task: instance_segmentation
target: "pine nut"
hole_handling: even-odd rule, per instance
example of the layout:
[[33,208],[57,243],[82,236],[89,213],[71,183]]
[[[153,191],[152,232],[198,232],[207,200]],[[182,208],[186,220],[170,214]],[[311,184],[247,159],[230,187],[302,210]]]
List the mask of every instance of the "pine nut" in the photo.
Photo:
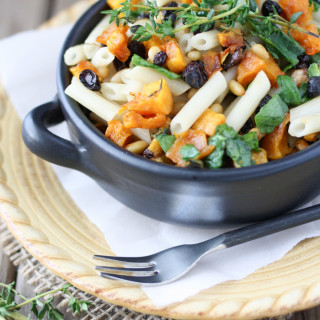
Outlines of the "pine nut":
[[223,111],[223,106],[220,104],[216,103],[211,106],[210,107],[211,110],[217,113],[221,113],[222,115]]
[[127,150],[136,154],[140,154],[147,148],[149,144],[147,142],[140,140],[135,142],[134,142],[126,146],[126,148]]
[[269,54],[263,45],[259,44],[256,44],[251,47],[251,51],[257,56],[263,60],[268,60],[269,58]]
[[198,90],[199,89],[192,88],[190,89],[189,90],[187,94],[187,97],[189,101],[194,95],[195,95]]
[[295,146],[299,151],[304,149],[308,147],[310,145],[303,139],[298,139],[296,142]]
[[245,90],[243,86],[237,81],[235,80],[231,80],[229,83],[229,88],[234,95],[239,96],[243,96],[245,94]]
[[154,59],[154,56],[161,51],[159,47],[155,46],[154,46],[150,48],[148,52],[148,61],[152,63],[153,63]]
[[258,140],[261,140],[265,135],[266,134],[261,134],[260,130],[258,128],[254,128],[249,131],[250,132],[256,132]]
[[188,56],[188,58],[192,61],[196,61],[201,59],[201,54],[200,52],[196,50],[193,50],[189,52],[187,56]]

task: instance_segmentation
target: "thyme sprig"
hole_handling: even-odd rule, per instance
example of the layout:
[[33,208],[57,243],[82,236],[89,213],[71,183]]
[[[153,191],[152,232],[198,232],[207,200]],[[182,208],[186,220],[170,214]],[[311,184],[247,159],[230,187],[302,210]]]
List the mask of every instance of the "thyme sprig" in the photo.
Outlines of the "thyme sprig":
[[[19,293],[14,289],[15,283],[8,284],[0,283],[2,290],[0,294],[0,320],[12,319],[21,320],[27,320],[31,319],[31,314],[33,314],[36,319],[43,319],[60,320],[64,320],[63,314],[57,309],[52,306],[54,299],[54,294],[61,292],[69,296],[69,300],[68,305],[72,308],[72,312],[76,312],[80,315],[82,311],[88,311],[88,307],[91,303],[88,301],[80,300],[76,299],[68,289],[72,286],[67,284],[59,288],[45,292],[40,294],[36,294],[33,298],[28,299]],[[28,318],[19,312],[18,312],[20,308],[29,304],[31,305],[31,313]],[[18,295],[24,302],[17,304],[15,300]],[[46,300],[44,298],[50,295],[50,298]]]
[[[137,9],[140,12],[149,13],[151,23],[144,26],[134,26],[131,30],[134,35],[133,40],[148,41],[153,35],[162,38],[166,36],[174,37],[176,33],[184,30],[190,28],[190,32],[198,31],[199,27],[201,32],[210,30],[215,23],[219,23],[222,28],[226,30],[233,28],[236,23],[245,24],[251,19],[255,19],[262,20],[262,23],[269,24],[274,28],[281,26],[284,31],[289,30],[294,30],[319,38],[319,36],[295,24],[301,13],[295,14],[290,21],[289,21],[278,15],[276,11],[268,16],[263,16],[258,13],[256,5],[253,0],[204,0],[199,3],[198,0],[194,0],[192,5],[186,4],[176,7],[158,7],[155,0],[147,0],[145,4],[134,4],[127,0],[122,3],[122,7],[112,10],[103,11],[104,14],[110,14],[110,23],[114,21],[118,24],[120,23],[124,24],[134,22],[137,16]],[[160,22],[156,22],[160,12],[167,12],[169,11],[177,15],[177,19],[182,19],[183,25],[177,28],[173,28],[171,19],[165,19]],[[219,11],[213,7],[219,4],[223,5],[227,8]]]

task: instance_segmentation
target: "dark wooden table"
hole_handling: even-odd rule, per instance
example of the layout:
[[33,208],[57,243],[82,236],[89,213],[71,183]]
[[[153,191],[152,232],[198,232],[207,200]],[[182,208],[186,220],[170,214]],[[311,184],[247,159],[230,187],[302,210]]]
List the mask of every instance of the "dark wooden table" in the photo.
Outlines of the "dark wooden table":
[[[0,39],[21,31],[35,28],[62,10],[69,7],[73,4],[77,2],[77,0],[0,0]],[[13,281],[17,281],[17,289],[26,295],[34,295],[34,288],[26,283],[28,279],[22,276],[20,269],[13,266],[8,257],[4,252],[2,247],[0,244],[0,282],[4,282],[9,283]],[[295,320],[320,320],[320,307],[276,318],[272,319]],[[66,319],[72,319],[69,315]]]

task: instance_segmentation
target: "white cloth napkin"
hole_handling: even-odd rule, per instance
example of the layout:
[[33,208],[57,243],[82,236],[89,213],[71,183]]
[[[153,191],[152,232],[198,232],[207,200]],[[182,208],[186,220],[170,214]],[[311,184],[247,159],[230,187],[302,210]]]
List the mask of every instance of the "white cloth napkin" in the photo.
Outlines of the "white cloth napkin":
[[[127,255],[132,256],[149,254],[174,245],[202,241],[226,231],[221,229],[204,230],[175,226],[153,220],[130,210],[107,194],[91,179],[79,172],[57,166],[53,166],[62,184],[71,195],[76,203],[101,230],[104,234],[113,251],[119,255]],[[143,289],[156,305],[164,306],[181,301],[192,295],[223,281],[240,279],[248,275],[261,267],[279,259],[300,241],[306,238],[320,236],[320,221],[311,223],[258,240],[206,256],[192,271],[179,280],[171,284],[157,287],[143,287]],[[55,77],[58,53],[71,26],[54,29],[25,32],[0,41],[0,78],[18,112],[22,119],[28,111],[36,106],[51,100],[56,92]],[[310,205],[320,202],[318,196]],[[58,129],[62,136],[62,128]]]

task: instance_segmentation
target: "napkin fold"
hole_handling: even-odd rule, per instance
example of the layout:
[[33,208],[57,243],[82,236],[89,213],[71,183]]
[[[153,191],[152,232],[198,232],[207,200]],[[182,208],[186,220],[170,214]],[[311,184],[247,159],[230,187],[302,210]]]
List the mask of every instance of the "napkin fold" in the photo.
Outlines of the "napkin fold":
[[[208,239],[228,230],[224,229],[212,229],[208,230],[175,226],[150,219],[129,209],[103,191],[92,179],[77,171],[53,165],[55,171],[62,184],[78,206],[87,215],[90,220],[98,226],[104,234],[108,243],[116,254],[132,256],[145,255],[176,245],[187,243],[194,243]],[[157,306],[164,306],[181,301],[201,291],[224,281],[242,279],[261,267],[279,259],[299,242],[306,238],[320,236],[320,222],[317,221],[270,236],[208,255],[190,272],[178,281],[167,285],[155,287],[142,287]],[[57,60],[63,42],[71,27],[69,26],[54,29],[24,32],[0,41],[0,79],[22,120],[27,112],[36,106],[51,100],[57,91],[55,83]],[[67,136],[67,129],[62,125],[58,131],[61,136]],[[320,202],[320,196],[311,202],[307,206],[315,204]]]

